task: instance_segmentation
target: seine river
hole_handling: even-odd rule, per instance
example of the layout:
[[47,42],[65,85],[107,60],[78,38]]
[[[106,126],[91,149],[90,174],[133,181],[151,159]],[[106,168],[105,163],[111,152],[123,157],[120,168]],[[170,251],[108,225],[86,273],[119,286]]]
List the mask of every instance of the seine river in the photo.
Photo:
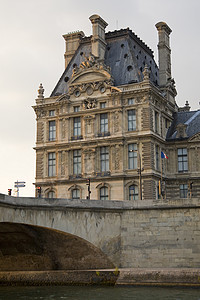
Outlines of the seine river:
[[132,299],[151,300],[161,300],[165,299],[176,300],[200,300],[200,289],[180,288],[171,287],[173,288],[147,287],[94,287],[56,286],[51,286],[49,287],[0,287],[0,300],[22,300],[36,299],[49,300],[54,299],[87,300],[128,300]]

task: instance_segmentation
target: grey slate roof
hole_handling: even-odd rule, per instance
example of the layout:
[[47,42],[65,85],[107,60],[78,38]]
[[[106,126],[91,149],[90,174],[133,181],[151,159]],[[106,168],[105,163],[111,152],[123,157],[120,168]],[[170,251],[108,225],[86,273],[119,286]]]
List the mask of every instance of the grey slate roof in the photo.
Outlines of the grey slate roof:
[[[126,29],[122,29],[118,31],[110,32],[106,33],[106,38],[107,46],[105,54],[105,64],[111,68],[111,73],[114,80],[114,85],[118,86],[135,82],[139,82],[143,80],[143,71],[146,64],[149,68],[150,72],[150,80],[156,85],[158,85],[158,68],[154,60],[153,51],[142,41],[128,28]],[[75,63],[78,67],[84,60],[84,56],[80,54],[84,53],[87,56],[89,56],[91,49],[91,37],[83,38],[79,47],[72,58],[69,64],[65,70],[56,86],[51,95],[52,96],[60,95],[68,92],[68,84],[66,81],[71,77],[73,69]]]
[[[199,132],[200,132],[200,110],[195,111],[179,112],[178,112],[174,114],[174,119],[167,133],[166,140],[171,141],[169,140],[174,140],[187,139],[193,136]],[[184,124],[187,126],[186,129],[186,138],[177,138],[177,132],[176,128],[178,124]]]

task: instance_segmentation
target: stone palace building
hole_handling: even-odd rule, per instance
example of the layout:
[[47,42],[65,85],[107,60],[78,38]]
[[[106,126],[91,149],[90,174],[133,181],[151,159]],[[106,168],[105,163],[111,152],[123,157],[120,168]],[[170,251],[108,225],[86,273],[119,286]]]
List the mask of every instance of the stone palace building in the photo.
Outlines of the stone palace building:
[[[155,62],[153,52],[137,35],[128,28],[105,33],[107,23],[98,15],[93,15],[89,18],[92,24],[92,36],[86,37],[82,31],[69,33],[63,36],[66,44],[65,61],[65,70],[49,98],[44,96],[44,90],[41,83],[38,92],[38,96],[34,108],[37,120],[36,159],[36,194],[41,192],[41,197],[55,198],[113,200],[166,199],[200,197],[200,111],[191,111],[188,103],[182,108],[178,107],[175,100],[176,92],[175,83],[171,73],[171,60],[170,37],[171,30],[165,22],[157,22],[159,67]],[[161,152],[166,157],[161,159]]]

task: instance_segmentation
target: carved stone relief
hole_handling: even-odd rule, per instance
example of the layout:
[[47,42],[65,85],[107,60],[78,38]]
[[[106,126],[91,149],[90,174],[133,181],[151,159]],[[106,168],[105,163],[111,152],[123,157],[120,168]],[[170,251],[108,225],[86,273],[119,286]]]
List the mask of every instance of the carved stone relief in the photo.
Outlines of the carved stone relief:
[[84,100],[84,107],[85,109],[89,109],[96,108],[97,104],[97,103],[96,99],[91,99],[87,98],[89,99]]
[[65,153],[63,150],[61,153],[61,176],[64,176],[65,174]]
[[93,123],[95,116],[91,115],[88,115],[84,117],[85,123],[85,129],[86,135],[91,135],[93,132]]
[[86,176],[88,174],[92,174],[94,170],[94,165],[95,149],[93,148],[87,148],[89,149],[84,149],[83,152],[84,156],[85,172]]
[[112,147],[112,154],[113,162],[114,162],[113,166],[115,170],[119,170],[120,169],[121,157],[121,146],[123,146],[118,144]]
[[118,132],[119,130],[119,115],[120,111],[114,111],[113,114],[113,118],[114,132]]
[[36,108],[35,111],[37,118],[39,118],[46,117],[47,113],[43,108]]
[[62,119],[61,121],[62,127],[61,125],[62,130],[61,128],[61,133],[62,139],[65,139],[65,133],[66,127],[66,123],[65,119]]

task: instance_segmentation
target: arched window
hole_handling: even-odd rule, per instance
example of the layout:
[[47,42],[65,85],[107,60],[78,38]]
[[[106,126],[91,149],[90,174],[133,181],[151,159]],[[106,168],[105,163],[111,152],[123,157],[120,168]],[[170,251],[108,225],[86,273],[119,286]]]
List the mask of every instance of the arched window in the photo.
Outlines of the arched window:
[[53,191],[49,191],[48,194],[48,198],[55,198],[55,192]]
[[76,188],[72,190],[72,197],[73,201],[75,199],[80,199],[80,190]]
[[104,186],[100,188],[100,200],[108,200],[108,188],[105,186]]
[[129,200],[138,200],[138,187],[136,185],[133,185],[129,186]]

